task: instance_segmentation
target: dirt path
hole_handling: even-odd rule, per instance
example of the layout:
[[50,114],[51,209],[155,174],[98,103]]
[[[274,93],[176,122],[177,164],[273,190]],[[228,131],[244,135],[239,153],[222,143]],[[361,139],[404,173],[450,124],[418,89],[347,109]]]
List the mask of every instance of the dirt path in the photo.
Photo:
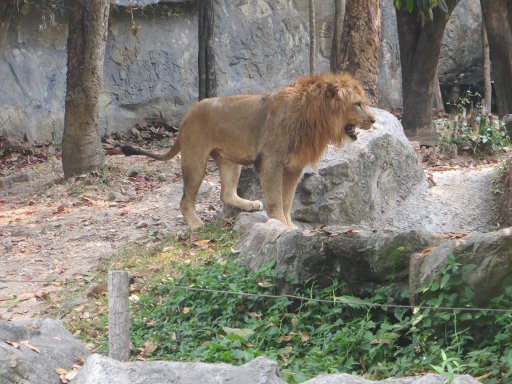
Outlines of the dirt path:
[[[16,319],[43,316],[51,301],[57,299],[56,293],[61,290],[61,281],[87,279],[101,260],[112,255],[131,243],[146,238],[149,233],[177,233],[186,229],[178,208],[182,185],[178,159],[168,162],[159,162],[142,158],[133,159],[120,156],[112,156],[107,159],[110,169],[105,175],[99,175],[88,185],[86,179],[76,183],[64,182],[60,161],[54,160],[24,168],[15,174],[16,179],[0,186],[0,319]],[[412,220],[431,231],[460,231],[481,230],[493,225],[494,203],[490,188],[490,177],[495,167],[487,166],[482,168],[463,168],[433,171],[432,178],[435,184],[425,191],[425,200],[406,202],[403,212],[394,220],[397,228]],[[207,176],[200,191],[198,211],[210,218],[220,209],[218,179],[214,176]]]
[[[50,301],[56,299],[55,293],[61,289],[61,282],[70,279],[87,279],[88,273],[95,270],[101,260],[116,253],[129,244],[147,237],[148,233],[175,233],[186,230],[178,208],[182,187],[179,171],[179,159],[165,163],[139,158],[135,161],[131,158],[113,156],[108,158],[108,163],[115,168],[111,171],[114,182],[107,186],[97,185],[88,186],[84,180],[79,186],[64,181],[60,161],[55,160],[25,168],[15,177],[19,179],[0,191],[0,319],[13,319],[28,318],[45,313]],[[218,182],[215,176],[208,176],[200,191],[198,208],[205,214],[212,216],[219,207],[218,200]],[[126,177],[130,172],[137,173],[137,177]]]

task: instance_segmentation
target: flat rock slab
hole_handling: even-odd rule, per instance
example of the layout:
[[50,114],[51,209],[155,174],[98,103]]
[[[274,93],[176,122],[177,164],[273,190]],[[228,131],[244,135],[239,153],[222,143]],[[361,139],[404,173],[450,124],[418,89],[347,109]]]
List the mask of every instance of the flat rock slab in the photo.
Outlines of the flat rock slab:
[[278,375],[279,367],[277,363],[261,356],[242,366],[235,366],[223,363],[216,364],[160,361],[148,362],[132,362],[122,363],[100,355],[93,355],[88,359],[86,364],[72,382],[74,384],[194,384],[202,383],[207,384],[241,383],[246,384],[286,384]]
[[59,368],[70,370],[74,364],[86,359],[90,355],[90,351],[80,342],[73,337],[70,332],[61,325],[58,321],[50,319],[26,320],[13,322],[9,321],[0,321],[0,383],[39,384],[60,384],[61,380],[55,370]]
[[[244,365],[237,366],[221,363],[217,364],[172,362],[157,361],[153,362],[136,362],[122,363],[100,355],[91,355],[86,364],[72,382],[74,384],[196,384],[286,384],[279,376],[279,368],[277,363],[264,357],[259,357]],[[347,374],[336,374],[334,375],[321,375],[305,382],[304,384],[438,384],[446,384],[446,377],[435,374],[428,374],[416,377],[392,378],[380,381],[373,381],[360,377]],[[475,379],[466,375],[459,375],[454,378],[453,384],[475,384],[480,383]]]

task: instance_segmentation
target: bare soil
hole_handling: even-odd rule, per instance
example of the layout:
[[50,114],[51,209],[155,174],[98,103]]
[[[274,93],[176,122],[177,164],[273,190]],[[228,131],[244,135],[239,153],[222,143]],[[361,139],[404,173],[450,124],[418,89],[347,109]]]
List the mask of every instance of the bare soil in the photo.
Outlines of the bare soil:
[[[0,319],[20,319],[44,316],[55,302],[62,299],[58,294],[69,280],[87,281],[102,260],[122,250],[127,246],[157,233],[179,233],[185,231],[186,227],[178,207],[182,189],[179,157],[169,162],[160,162],[140,157],[108,156],[106,170],[69,181],[64,180],[60,159],[54,158],[33,164],[23,163],[0,171]],[[489,181],[492,169],[496,167],[496,160],[476,163],[470,159],[446,162],[433,161],[425,164],[425,170],[432,183],[429,203],[441,212],[432,219],[452,231],[463,229],[479,230],[479,215],[487,210],[488,205],[480,206],[483,198],[489,205]],[[201,188],[198,203],[198,210],[206,220],[216,216],[220,209],[218,178],[213,166]],[[487,214],[482,225],[489,226],[491,220]],[[452,223],[455,219],[463,222]]]
[[[3,174],[4,188],[0,188],[0,319],[19,319],[43,316],[59,297],[58,293],[69,279],[80,281],[89,279],[101,260],[107,258],[133,243],[159,233],[178,233],[187,230],[177,204],[181,198],[182,184],[178,158],[168,162],[160,162],[143,158],[129,158],[122,156],[110,156],[106,158],[107,168],[99,174],[90,175],[70,181],[64,181],[61,160],[55,159],[14,169],[12,174]],[[220,208],[218,180],[214,170],[205,178],[198,197],[198,209],[206,220],[211,219]]]

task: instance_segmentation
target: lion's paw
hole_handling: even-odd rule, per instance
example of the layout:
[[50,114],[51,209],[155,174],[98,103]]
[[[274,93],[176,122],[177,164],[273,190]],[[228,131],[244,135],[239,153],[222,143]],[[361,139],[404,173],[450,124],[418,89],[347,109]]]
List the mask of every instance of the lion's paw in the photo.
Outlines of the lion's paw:
[[253,209],[251,210],[255,211],[258,211],[263,210],[263,203],[260,201],[258,200],[254,200],[256,201],[252,201]]

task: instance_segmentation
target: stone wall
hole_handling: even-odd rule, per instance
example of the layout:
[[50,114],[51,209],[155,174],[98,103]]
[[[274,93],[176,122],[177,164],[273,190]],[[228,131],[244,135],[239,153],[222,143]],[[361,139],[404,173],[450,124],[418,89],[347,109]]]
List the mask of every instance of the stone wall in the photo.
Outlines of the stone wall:
[[[105,90],[100,97],[100,134],[130,130],[134,124],[154,120],[162,120],[171,125],[178,125],[187,109],[198,99],[197,51],[197,0],[137,0],[137,5],[159,3],[142,8],[112,7],[104,68]],[[308,0],[216,0],[214,44],[219,95],[268,92],[281,87],[309,70]],[[55,23],[41,28],[41,14],[33,7],[24,7],[23,12],[12,19],[7,34],[0,37],[0,135],[31,141],[61,141],[63,129],[66,71],[66,45],[67,25],[64,17],[58,17]],[[391,2],[382,0],[383,29],[379,71],[380,107],[393,108],[401,105],[401,77],[394,11]],[[456,11],[455,26],[449,28],[445,38],[444,55],[471,55],[465,60],[442,58],[442,74],[468,73],[465,66],[475,67],[479,53],[473,44],[459,51],[448,47],[460,45],[459,40],[479,33],[468,29],[480,29],[475,16],[477,0],[462,0]],[[333,2],[317,1],[316,15],[318,44],[317,65],[319,71],[329,71],[330,37],[332,33]],[[134,4],[134,0],[117,0],[117,4]]]

